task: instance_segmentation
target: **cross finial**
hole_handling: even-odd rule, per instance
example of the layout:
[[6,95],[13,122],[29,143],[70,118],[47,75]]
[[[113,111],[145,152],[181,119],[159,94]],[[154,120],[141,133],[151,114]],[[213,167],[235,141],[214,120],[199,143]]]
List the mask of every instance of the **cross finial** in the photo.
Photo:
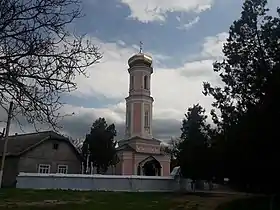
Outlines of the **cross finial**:
[[144,42],[140,41],[140,48],[139,52],[142,53],[143,49],[143,43]]

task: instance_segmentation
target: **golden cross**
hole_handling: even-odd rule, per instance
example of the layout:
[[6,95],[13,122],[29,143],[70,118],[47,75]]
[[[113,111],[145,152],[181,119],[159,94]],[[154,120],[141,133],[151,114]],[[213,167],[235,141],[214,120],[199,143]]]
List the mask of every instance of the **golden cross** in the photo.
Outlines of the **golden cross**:
[[140,51],[138,52],[142,53],[143,49],[143,43],[144,42],[140,41]]

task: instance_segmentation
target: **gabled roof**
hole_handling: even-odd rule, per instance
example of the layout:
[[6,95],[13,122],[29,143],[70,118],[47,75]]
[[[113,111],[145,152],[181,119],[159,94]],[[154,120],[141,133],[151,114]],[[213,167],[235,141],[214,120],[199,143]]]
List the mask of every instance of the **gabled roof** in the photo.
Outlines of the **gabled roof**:
[[[44,142],[48,140],[54,140],[63,141],[67,143],[74,151],[77,155],[81,158],[80,154],[74,146],[69,140],[69,139],[63,136],[52,131],[43,131],[45,132],[30,133],[26,134],[22,134],[10,136],[8,138],[7,152],[6,155],[9,156],[18,156],[38,146]],[[0,156],[4,155],[3,154],[4,144],[4,140],[0,138]]]

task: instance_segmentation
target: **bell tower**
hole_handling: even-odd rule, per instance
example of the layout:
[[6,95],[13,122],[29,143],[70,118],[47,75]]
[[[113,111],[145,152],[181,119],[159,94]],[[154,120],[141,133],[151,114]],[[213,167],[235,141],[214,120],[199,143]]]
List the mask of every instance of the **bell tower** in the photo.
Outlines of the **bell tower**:
[[152,57],[143,53],[142,52],[142,47],[140,47],[140,52],[132,56],[128,61],[129,68],[128,70],[130,78],[129,81],[129,95],[126,99],[126,138],[128,139],[136,136],[147,139],[152,139],[152,121],[153,99],[151,96],[151,76],[153,72],[152,61]]
[[126,175],[139,175],[170,176],[170,156],[161,151],[160,140],[153,138],[152,129],[153,104],[154,100],[151,96],[151,78],[153,71],[153,62],[152,57],[142,52],[142,43],[140,43],[141,47],[139,53],[135,54],[128,60],[129,86],[128,97],[125,98],[126,102],[126,113],[125,138],[119,141],[117,150],[120,160],[116,167],[117,174]]

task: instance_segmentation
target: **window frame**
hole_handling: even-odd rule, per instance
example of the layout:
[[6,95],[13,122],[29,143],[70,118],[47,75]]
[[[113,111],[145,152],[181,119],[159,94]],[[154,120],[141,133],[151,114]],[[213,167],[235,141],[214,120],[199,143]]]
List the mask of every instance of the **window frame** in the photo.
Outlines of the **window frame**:
[[[40,174],[50,174],[51,170],[51,165],[49,164],[39,164],[38,167],[37,172]],[[46,165],[48,169],[46,173],[45,172],[41,172],[39,171],[44,171],[46,169]]]
[[[68,165],[62,164],[58,164],[57,167],[57,173],[60,174],[68,174]],[[65,168],[65,173],[59,172],[61,168],[59,167],[66,167],[64,168],[62,169],[64,170]]]

